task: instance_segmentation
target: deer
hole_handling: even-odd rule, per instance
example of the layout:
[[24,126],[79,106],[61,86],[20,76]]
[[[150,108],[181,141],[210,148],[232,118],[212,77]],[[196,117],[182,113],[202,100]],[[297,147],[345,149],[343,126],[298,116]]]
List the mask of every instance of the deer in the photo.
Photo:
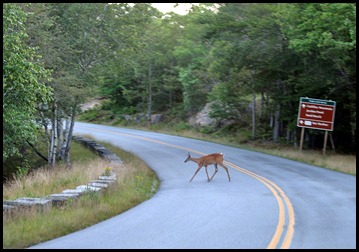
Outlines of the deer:
[[[217,173],[218,169],[217,165],[219,165],[224,168],[227,173],[229,181],[230,181],[230,177],[228,169],[223,163],[224,159],[224,154],[222,153],[216,153],[210,154],[197,158],[192,157],[190,153],[188,151],[188,156],[186,160],[184,162],[192,161],[198,164],[198,167],[196,171],[190,181],[191,182],[195,176],[203,166],[205,167],[207,178],[209,183],[212,180],[216,173]],[[213,164],[214,164],[215,168],[215,172],[213,174],[211,178],[209,178],[208,172],[207,170],[207,166]]]

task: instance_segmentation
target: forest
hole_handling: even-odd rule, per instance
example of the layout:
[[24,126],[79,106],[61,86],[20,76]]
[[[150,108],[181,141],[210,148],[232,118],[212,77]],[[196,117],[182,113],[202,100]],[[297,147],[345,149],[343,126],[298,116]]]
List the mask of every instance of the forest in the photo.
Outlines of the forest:
[[[217,124],[211,131],[219,129],[225,125],[234,131],[244,128],[250,129],[252,140],[261,139],[272,142],[298,145],[301,128],[297,127],[299,98],[304,97],[336,101],[334,128],[329,133],[337,153],[356,154],[356,3],[203,3],[193,6],[186,16],[171,12],[164,14],[147,3],[3,3],[3,163],[15,157],[24,157],[24,147],[32,147],[37,153],[38,131],[44,131],[47,154],[38,153],[51,166],[61,159],[70,164],[69,151],[71,147],[72,132],[81,104],[93,97],[105,97],[109,101],[106,106],[119,116],[142,113],[150,117],[155,113],[164,113],[184,122],[209,104],[211,109],[210,116]],[[307,140],[312,148],[321,148],[323,144],[323,130],[307,130]]]

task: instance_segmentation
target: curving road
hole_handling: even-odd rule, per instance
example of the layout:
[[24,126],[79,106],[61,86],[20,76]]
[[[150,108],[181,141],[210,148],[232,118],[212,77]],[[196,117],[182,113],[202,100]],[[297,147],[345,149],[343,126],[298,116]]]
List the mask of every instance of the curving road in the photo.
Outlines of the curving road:
[[[158,191],[152,198],[129,210],[115,217],[80,231],[30,247],[38,249],[65,248],[71,249],[100,248],[106,249],[125,248],[144,248],[169,249],[186,248],[195,249],[199,248],[208,249],[212,248],[229,249],[248,248],[259,249],[263,248],[320,249],[356,249],[356,176],[349,175],[269,155],[213,143],[169,135],[77,122],[75,128],[75,135],[85,134],[90,135],[99,140],[109,142],[140,157],[156,172],[161,181],[161,185]],[[199,172],[190,184],[189,180],[198,166],[192,162],[184,163],[189,150],[194,157],[219,151],[225,153],[225,160],[231,176],[229,183],[226,173],[221,167],[212,181],[208,184],[204,169]],[[213,173],[214,167],[209,165],[209,174]]]

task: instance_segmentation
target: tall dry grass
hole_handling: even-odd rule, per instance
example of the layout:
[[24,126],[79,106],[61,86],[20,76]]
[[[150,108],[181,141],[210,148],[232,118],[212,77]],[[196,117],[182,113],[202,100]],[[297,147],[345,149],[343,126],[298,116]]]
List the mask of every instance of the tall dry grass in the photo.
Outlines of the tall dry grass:
[[109,166],[109,162],[99,157],[97,159],[85,162],[74,162],[71,168],[67,168],[64,164],[53,167],[43,167],[35,170],[26,176],[14,179],[3,184],[3,200],[9,200],[24,197],[43,197],[50,194],[59,193],[66,189],[73,189],[80,185],[86,185],[91,180],[97,179],[105,170]]
[[[324,156],[322,151],[312,150],[304,150],[300,151],[297,147],[287,145],[273,144],[260,144],[257,142],[247,140],[251,137],[246,136],[246,134],[233,136],[226,134],[211,134],[213,135],[204,134],[195,130],[191,127],[169,126],[165,124],[161,124],[159,125],[151,125],[150,130],[155,132],[179,136],[202,140],[231,146],[265,153],[290,159],[309,164],[315,165],[324,168],[334,170],[352,175],[356,175],[356,155],[351,155],[339,154],[328,150]],[[131,125],[131,128],[135,128],[141,130],[149,130],[147,127]]]
[[42,197],[54,193],[59,193],[66,189],[72,189],[82,184],[86,184],[91,180],[96,179],[110,168],[117,174],[117,181],[104,191],[98,192],[90,192],[86,193],[75,203],[71,202],[59,208],[55,207],[44,213],[39,213],[35,212],[29,215],[20,215],[7,218],[3,218],[3,248],[21,249],[45,241],[79,230],[97,223],[119,214],[140,203],[151,197],[158,189],[160,182],[154,172],[148,168],[146,164],[131,153],[120,150],[108,144],[103,144],[110,147],[125,163],[125,165],[111,164],[105,160],[98,158],[88,162],[74,162],[71,170],[61,165],[57,166],[52,169],[40,169],[25,177],[3,185],[3,197],[14,198],[37,195]]
[[[290,159],[310,164],[337,171],[353,175],[356,175],[356,155],[351,155],[339,154],[329,150],[323,155],[322,151],[316,150],[303,150],[301,151],[295,147],[287,145],[286,146],[278,144],[259,144],[255,142],[244,144],[240,144],[241,141],[246,142],[244,137],[239,136],[234,138],[226,136],[211,136],[189,129],[179,130],[177,131],[170,128],[161,129],[155,128],[157,133],[158,132],[197,139],[224,144],[236,147],[265,153]],[[146,130],[145,128],[141,128],[139,129]]]
[[356,175],[356,155],[350,155],[338,154],[333,152],[329,152],[325,155],[323,155],[322,151],[310,150],[302,150],[302,151],[294,149],[285,148],[275,149],[266,149],[257,147],[256,150],[266,153],[286,158],[306,163],[318,166],[320,167],[337,171],[353,175]]

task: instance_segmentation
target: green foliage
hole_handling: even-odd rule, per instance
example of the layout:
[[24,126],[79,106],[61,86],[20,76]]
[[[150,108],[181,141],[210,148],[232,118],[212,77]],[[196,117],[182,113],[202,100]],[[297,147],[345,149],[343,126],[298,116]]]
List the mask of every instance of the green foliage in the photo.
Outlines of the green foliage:
[[198,111],[204,106],[206,99],[206,95],[205,97],[204,91],[199,84],[199,81],[194,74],[194,71],[190,65],[188,68],[181,68],[179,72],[179,80],[182,84],[183,88],[183,102],[185,111],[191,112],[192,113]]
[[343,3],[327,4],[309,3],[307,4],[282,4],[280,10],[276,16],[285,37],[288,41],[288,47],[300,55],[301,60],[296,64],[303,67],[296,74],[296,76],[291,75],[291,79],[296,82],[294,89],[300,96],[307,96],[318,98],[335,100],[337,102],[336,119],[334,134],[339,136],[336,141],[340,149],[349,150],[355,148],[355,142],[352,137],[348,136],[347,132],[354,132],[356,129],[356,100],[356,59],[355,55],[356,47],[356,3]]
[[78,120],[82,121],[82,120],[91,122],[92,121],[97,120],[95,119],[99,117],[99,111],[95,109],[90,109],[85,112],[81,113],[78,118]]
[[[23,39],[33,46],[38,46],[46,67],[53,70],[51,84],[58,107],[67,112],[71,112],[70,108],[83,102],[86,97],[97,93],[110,99],[111,103],[105,104],[106,114],[100,114],[93,111],[84,116],[89,120],[117,120],[112,123],[128,123],[119,118],[126,114],[142,113],[146,114],[159,113],[176,114],[183,122],[192,114],[202,109],[207,103],[212,102],[211,116],[218,123],[211,131],[222,125],[220,121],[233,120],[240,127],[248,128],[252,126],[251,102],[247,99],[249,95],[257,94],[257,136],[266,139],[273,133],[284,139],[289,131],[289,142],[296,142],[295,136],[299,97],[306,96],[321,99],[331,99],[337,102],[336,120],[333,135],[339,149],[355,150],[356,111],[356,4],[352,3],[233,3],[201,4],[195,7],[186,15],[163,15],[146,3],[133,4],[121,3],[117,4],[95,3],[81,4],[77,3],[33,4],[17,4],[29,15],[25,24],[29,37]],[[26,121],[31,121],[24,114],[13,108],[11,114]],[[279,114],[277,121],[278,128],[272,128],[275,113]],[[215,5],[219,8],[214,11],[209,8]]]
[[175,119],[175,123],[179,123],[187,119],[187,114],[185,109],[184,108],[184,104],[178,104],[172,108],[168,113],[169,117]]
[[110,176],[112,173],[112,168],[110,167],[105,167],[104,172],[101,174],[104,176]]
[[212,106],[211,117],[220,120],[228,119],[243,122],[247,121],[247,126],[251,119],[247,116],[249,103],[246,96],[255,92],[272,94],[273,90],[272,86],[280,77],[277,73],[281,67],[276,56],[281,51],[280,35],[278,28],[272,20],[271,16],[275,9],[275,5],[269,4],[224,4],[218,13],[218,18],[219,22],[209,29],[212,40],[212,46],[208,55],[208,70],[212,77],[216,79],[216,84],[208,95],[208,100],[213,102]]
[[90,109],[84,112],[79,115],[78,120],[83,121],[96,122],[105,121],[109,121],[115,118],[115,116],[113,112],[108,110],[101,110],[97,108],[93,108],[95,109]]
[[301,52],[308,52],[314,50],[319,50],[323,53],[320,55],[326,58],[335,55],[340,56],[347,51],[354,50],[356,46],[356,4],[342,3],[334,3],[336,4],[326,3],[322,4],[314,3],[312,4],[296,4],[294,5],[284,4],[283,9],[280,13],[282,27],[285,33],[290,39],[289,46],[295,50]]
[[30,164],[29,166],[28,162],[26,162],[25,165],[21,166],[18,166],[15,175],[16,178],[21,178],[28,174],[28,173],[30,169]]
[[189,124],[184,122],[178,122],[180,123],[173,124],[172,127],[175,132],[179,132],[191,129],[194,127]]
[[35,48],[28,47],[25,42],[28,37],[25,30],[24,23],[26,19],[26,14],[15,4],[5,3],[3,6],[3,137],[4,135],[3,144],[4,148],[3,155],[4,160],[11,156],[20,154],[18,148],[25,140],[32,141],[35,139],[35,133],[37,129],[35,119],[36,108],[39,103],[45,103],[51,100],[51,89],[44,83],[49,80],[49,73],[38,61],[39,57],[36,53]]

